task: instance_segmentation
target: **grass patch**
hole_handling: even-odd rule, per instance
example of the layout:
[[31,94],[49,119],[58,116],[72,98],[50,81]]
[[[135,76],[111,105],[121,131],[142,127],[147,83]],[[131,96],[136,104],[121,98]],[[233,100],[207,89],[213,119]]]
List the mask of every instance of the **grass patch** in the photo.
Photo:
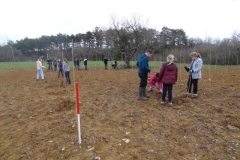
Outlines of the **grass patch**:
[[[3,72],[11,69],[28,68],[35,68],[36,66],[36,62],[0,62],[0,72]],[[240,68],[240,66],[234,65],[230,66],[226,65],[206,65],[204,64],[202,68],[204,70],[212,70],[225,71],[229,69],[233,69]],[[101,61],[88,61],[88,68],[100,68],[98,69],[104,68],[104,63]],[[158,61],[149,61],[149,64],[150,68],[157,70],[159,70],[162,65],[162,63]],[[176,63],[179,69],[182,68],[182,70],[185,65],[188,66],[191,64],[180,63]],[[118,61],[118,67],[122,65],[125,65],[125,62],[121,61]],[[132,66],[136,66],[136,61],[131,61],[130,64]],[[73,64],[71,60],[69,63],[71,68],[73,67]],[[48,67],[48,65],[46,61],[44,62],[44,66]],[[111,66],[111,62],[109,62],[108,65],[109,69]],[[82,68],[82,64],[83,64],[81,61],[80,67]]]

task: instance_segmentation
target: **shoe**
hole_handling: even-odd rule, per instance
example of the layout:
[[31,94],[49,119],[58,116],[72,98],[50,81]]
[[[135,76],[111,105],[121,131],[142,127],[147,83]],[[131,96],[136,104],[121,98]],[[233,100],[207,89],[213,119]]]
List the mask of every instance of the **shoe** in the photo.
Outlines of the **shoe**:
[[160,89],[159,92],[162,93],[163,93],[162,89]]
[[189,96],[191,94],[188,92],[184,94],[186,95],[184,96]]
[[197,94],[192,94],[192,98],[194,98],[198,96]]
[[159,103],[163,104],[166,102],[162,101]]
[[149,100],[145,97],[139,97],[138,100],[143,100],[144,101]]
[[170,105],[173,105],[173,103],[171,102],[167,103]]
[[152,90],[151,86],[148,90],[148,92],[152,91]]

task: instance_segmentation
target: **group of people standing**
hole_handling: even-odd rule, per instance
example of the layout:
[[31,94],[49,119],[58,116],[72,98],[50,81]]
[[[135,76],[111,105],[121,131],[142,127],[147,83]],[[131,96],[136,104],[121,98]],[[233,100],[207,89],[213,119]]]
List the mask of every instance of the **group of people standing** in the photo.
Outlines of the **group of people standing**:
[[[113,59],[111,62],[112,69],[118,69],[117,60]],[[103,62],[106,70],[107,69],[108,69],[108,66],[107,68],[108,64],[109,59],[106,57],[103,59]]]
[[[166,95],[168,92],[168,105],[172,105],[172,95],[173,83],[174,85],[177,81],[178,75],[178,70],[177,66],[174,62],[174,55],[171,54],[167,56],[167,62],[164,63],[161,68],[159,73],[155,73],[150,79],[149,85],[150,85],[149,91],[156,87],[162,94],[161,104],[164,104],[166,99]],[[190,73],[187,85],[187,91],[186,96],[196,97],[198,96],[197,91],[198,93],[198,81],[201,77],[201,71],[203,60],[202,62],[201,56],[198,52],[193,52],[189,54],[192,59],[192,63],[191,61],[190,67],[185,66],[186,71]],[[151,71],[151,70],[148,64],[149,60],[152,56],[152,50],[148,50],[140,56],[137,62],[138,71],[138,75],[140,78],[140,83],[139,87],[138,96],[140,100],[147,100],[149,97],[146,92],[147,81],[148,79],[148,75]],[[193,84],[193,93],[191,96],[191,92],[192,86]]]
[[[82,58],[75,58],[74,61],[74,68],[75,70],[79,70],[79,68],[81,64]],[[87,60],[85,57],[83,61],[83,66],[84,70],[87,70],[88,69]]]
[[[58,78],[62,77],[62,79],[65,75],[66,81],[66,85],[69,85],[71,83],[70,78],[70,69],[69,64],[66,58],[63,59],[63,61],[59,58],[57,61],[55,58],[53,65],[54,63],[54,71],[57,71],[57,67],[58,69]],[[44,66],[43,65],[43,60],[41,56],[37,61],[36,63],[37,65],[37,73],[36,77],[37,81],[41,76],[42,80],[44,79],[44,75],[43,68],[47,68]],[[48,61],[47,61],[49,66],[48,69],[51,70],[51,64],[49,63],[53,63],[48,59]]]

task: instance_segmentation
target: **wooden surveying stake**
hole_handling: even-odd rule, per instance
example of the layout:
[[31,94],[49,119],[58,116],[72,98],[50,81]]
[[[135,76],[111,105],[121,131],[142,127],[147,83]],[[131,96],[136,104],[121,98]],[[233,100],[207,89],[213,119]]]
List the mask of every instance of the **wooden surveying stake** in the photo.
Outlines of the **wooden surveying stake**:
[[79,91],[78,82],[75,82],[76,94],[76,107],[77,115],[78,129],[78,134],[79,144],[81,144],[81,135],[80,120],[80,104]]

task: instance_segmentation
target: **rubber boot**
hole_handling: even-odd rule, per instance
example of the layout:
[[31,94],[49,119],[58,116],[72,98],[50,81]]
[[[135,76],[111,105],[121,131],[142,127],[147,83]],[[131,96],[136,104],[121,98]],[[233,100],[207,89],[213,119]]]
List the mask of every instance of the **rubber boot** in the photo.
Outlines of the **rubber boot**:
[[143,97],[148,98],[151,96],[147,95],[146,91],[146,87],[143,87]]
[[141,93],[142,95],[141,91],[142,92],[141,87],[140,86],[138,92],[138,99],[141,99],[142,97]]
[[138,99],[141,100],[147,100],[147,98],[143,96],[143,92],[144,88],[143,87],[139,87],[139,90],[138,97],[139,95]]

